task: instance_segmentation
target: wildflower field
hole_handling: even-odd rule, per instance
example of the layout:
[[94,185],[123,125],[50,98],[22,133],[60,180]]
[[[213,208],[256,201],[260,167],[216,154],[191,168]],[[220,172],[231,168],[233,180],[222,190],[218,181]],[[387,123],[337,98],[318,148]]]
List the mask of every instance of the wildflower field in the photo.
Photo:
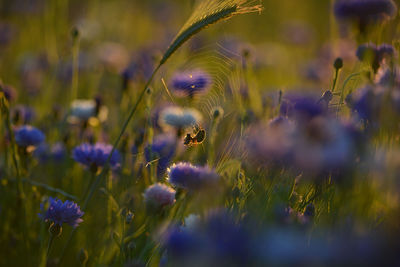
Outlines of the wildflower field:
[[196,0],[85,0],[0,0],[0,266],[400,266],[400,20],[397,0]]

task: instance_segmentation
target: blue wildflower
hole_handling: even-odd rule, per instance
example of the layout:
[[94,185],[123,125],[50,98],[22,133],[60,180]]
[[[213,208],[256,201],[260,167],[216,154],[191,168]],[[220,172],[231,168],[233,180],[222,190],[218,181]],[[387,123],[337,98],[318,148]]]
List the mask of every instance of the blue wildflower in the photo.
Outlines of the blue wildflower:
[[[92,144],[84,143],[74,148],[73,152],[73,156],[74,160],[90,168],[94,168],[103,167],[105,164],[110,154],[112,149],[112,145],[101,143],[97,143],[93,145]],[[120,164],[121,157],[118,151],[116,149],[112,155],[110,159],[110,164],[112,168],[117,168]]]
[[381,100],[382,98],[382,91],[374,87],[370,86],[366,86],[349,95],[346,99],[347,103],[353,111],[357,114],[358,118],[366,121],[373,122],[373,123],[377,122],[379,116],[379,112],[382,106]]
[[168,170],[168,179],[171,184],[179,188],[186,189],[190,191],[195,191],[200,189],[211,185],[217,182],[219,177],[217,173],[207,167],[197,166],[193,166],[191,163],[182,162],[177,164],[173,164]]
[[195,109],[189,108],[182,108],[175,106],[170,106],[163,109],[159,116],[159,123],[162,127],[166,129],[166,130],[171,128],[176,129],[179,131],[186,128],[199,124],[202,119],[201,113]]
[[158,183],[147,188],[144,194],[144,199],[146,203],[147,204],[151,207],[153,207],[157,209],[172,205],[175,201],[175,190],[168,186]]
[[381,61],[385,58],[391,58],[396,56],[396,52],[395,48],[391,45],[389,44],[385,44],[385,43],[378,46],[378,56],[380,61]]
[[252,243],[250,233],[243,225],[236,223],[233,217],[226,212],[217,211],[211,213],[203,220],[192,227],[172,227],[166,232],[163,244],[166,249],[168,257],[168,263],[174,266],[189,266],[191,262],[195,261],[200,266],[239,266],[252,265],[254,259]]
[[63,223],[66,223],[75,228],[83,221],[81,218],[84,214],[80,209],[80,207],[75,203],[71,201],[67,200],[63,203],[61,200],[50,197],[49,200],[49,206],[46,211],[42,202],[40,208],[42,213],[38,214],[40,218],[46,222],[49,221],[57,225],[62,226]]
[[308,119],[319,115],[323,115],[327,111],[325,105],[319,101],[319,98],[314,95],[310,94],[305,94],[291,93],[293,94],[288,94],[283,97],[280,108],[280,113],[282,116],[286,116],[290,118],[303,119]]
[[145,149],[145,157],[147,162],[154,161],[152,160],[157,160],[157,175],[159,178],[163,176],[173,157],[175,153],[176,147],[176,139],[173,135],[163,134],[155,137],[152,144],[147,146]]
[[377,22],[392,18],[396,15],[397,11],[397,7],[395,3],[391,0],[345,0],[347,1],[341,0],[335,3],[334,7],[334,11],[337,18],[342,19],[347,19],[354,20],[360,23],[367,24],[373,22]]
[[36,146],[43,142],[45,138],[45,136],[42,131],[34,127],[28,125],[24,125],[15,130],[15,140],[18,146],[25,147],[32,146]]
[[172,79],[172,85],[171,89],[176,95],[181,96],[187,96],[192,97],[195,95],[207,92],[211,83],[210,76],[205,72],[198,69],[196,70],[180,72],[176,73]]

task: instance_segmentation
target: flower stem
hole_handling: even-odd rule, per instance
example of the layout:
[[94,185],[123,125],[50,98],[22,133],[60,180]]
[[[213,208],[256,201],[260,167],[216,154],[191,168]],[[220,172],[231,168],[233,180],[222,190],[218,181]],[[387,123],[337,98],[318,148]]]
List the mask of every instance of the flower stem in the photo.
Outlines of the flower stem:
[[51,249],[54,239],[54,235],[50,235],[50,236],[47,248],[46,255],[46,262],[47,262]]

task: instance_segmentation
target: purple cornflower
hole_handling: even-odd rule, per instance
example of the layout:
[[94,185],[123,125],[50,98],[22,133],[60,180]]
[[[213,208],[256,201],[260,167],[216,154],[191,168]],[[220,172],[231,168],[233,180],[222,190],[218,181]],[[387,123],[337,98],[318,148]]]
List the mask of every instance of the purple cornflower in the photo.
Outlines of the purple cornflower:
[[198,266],[237,266],[254,265],[254,250],[252,238],[252,233],[248,230],[246,226],[236,222],[232,216],[225,211],[218,210],[209,213],[208,216],[191,227],[171,227],[164,235],[163,245],[166,249],[168,255],[167,260],[171,266],[190,266],[194,260]]
[[218,174],[214,171],[205,166],[204,167],[200,166],[195,166],[189,163],[184,162],[180,162],[180,163],[172,165],[168,170],[168,181],[173,185],[179,188],[186,189],[190,191],[195,191],[200,189],[211,185],[216,183],[219,178]]
[[196,70],[180,72],[176,73],[172,79],[172,85],[171,90],[178,96],[187,96],[192,97],[198,94],[204,93],[208,91],[211,83],[211,79],[209,75],[205,72],[197,68]]
[[145,157],[147,162],[154,161],[152,160],[157,160],[157,175],[160,179],[164,175],[166,170],[170,163],[175,153],[176,147],[176,138],[172,135],[162,134],[155,137],[152,144],[147,146],[145,149]]
[[175,190],[168,186],[163,184],[158,183],[152,185],[145,190],[144,197],[145,202],[150,206],[156,208],[156,209],[161,208],[172,205],[175,201]]
[[50,197],[49,200],[49,206],[46,211],[42,202],[40,208],[42,213],[38,214],[40,218],[46,222],[49,221],[57,225],[62,226],[63,223],[66,223],[75,228],[83,221],[81,218],[84,214],[80,209],[78,205],[72,201],[67,200],[63,203],[61,200]]
[[381,66],[385,59],[389,59],[394,57],[397,55],[393,46],[388,44],[382,44],[378,46],[372,43],[367,43],[365,44],[361,44],[358,48],[356,52],[356,55],[359,60],[371,64],[374,69],[376,73],[378,69]]
[[[93,145],[92,144],[84,143],[74,148],[73,152],[73,156],[74,160],[90,168],[96,169],[105,165],[108,158],[110,154],[112,149],[112,145],[101,143],[97,143]],[[119,168],[121,158],[119,153],[116,149],[112,155],[110,159],[110,164],[112,168]]]
[[280,109],[280,113],[282,116],[286,116],[290,118],[301,119],[301,120],[305,119],[309,119],[319,115],[323,115],[327,111],[325,106],[321,103],[316,95],[311,94],[289,93],[291,94],[284,95],[281,104]]
[[382,106],[383,88],[381,87],[366,86],[360,89],[359,89],[351,94],[346,98],[346,102],[353,111],[355,111],[359,119],[375,123],[379,120],[379,116],[380,110]]
[[378,22],[386,20],[395,17],[397,11],[397,7],[395,3],[391,0],[340,0],[335,3],[334,8],[335,16],[339,19],[346,19],[353,20],[357,22],[361,25],[366,25],[373,22]]
[[42,131],[34,127],[28,125],[24,125],[15,130],[15,140],[18,146],[22,147],[35,146],[36,146],[43,142],[45,138],[45,136]]

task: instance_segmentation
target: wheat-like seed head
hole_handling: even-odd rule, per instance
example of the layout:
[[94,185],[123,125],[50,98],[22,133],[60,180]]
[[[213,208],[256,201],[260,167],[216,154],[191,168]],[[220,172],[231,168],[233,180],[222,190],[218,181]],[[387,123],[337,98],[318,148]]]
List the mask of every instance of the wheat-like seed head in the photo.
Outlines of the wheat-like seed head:
[[185,42],[198,32],[207,27],[222,20],[227,19],[235,15],[253,12],[260,12],[262,9],[262,5],[253,0],[202,0],[197,5],[191,16],[174,39],[161,60],[160,65],[164,64],[173,53]]

